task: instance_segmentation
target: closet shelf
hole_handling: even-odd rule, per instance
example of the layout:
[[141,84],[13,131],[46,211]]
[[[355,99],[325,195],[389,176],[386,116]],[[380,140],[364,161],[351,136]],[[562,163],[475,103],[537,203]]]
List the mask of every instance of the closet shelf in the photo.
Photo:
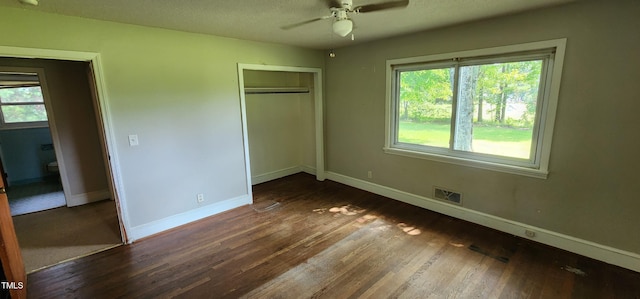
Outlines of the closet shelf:
[[245,87],[244,90],[246,94],[276,94],[297,93],[309,93],[309,87]]

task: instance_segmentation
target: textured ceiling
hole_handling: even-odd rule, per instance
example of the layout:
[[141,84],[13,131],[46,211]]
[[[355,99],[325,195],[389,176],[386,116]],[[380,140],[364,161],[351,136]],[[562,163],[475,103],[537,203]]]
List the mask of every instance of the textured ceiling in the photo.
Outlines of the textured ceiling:
[[[324,16],[329,15],[328,0],[187,0],[40,0],[38,6],[23,5],[16,0],[0,0],[0,5],[81,17],[215,35],[250,40],[270,42],[319,49],[335,48],[355,43],[426,30],[434,28],[567,3],[575,0],[412,0],[407,8],[360,14],[352,17],[356,26],[354,30],[355,40],[351,41],[351,36],[343,38],[332,33],[330,20],[323,20],[287,30],[280,27]],[[384,2],[384,0],[354,0],[354,6]]]

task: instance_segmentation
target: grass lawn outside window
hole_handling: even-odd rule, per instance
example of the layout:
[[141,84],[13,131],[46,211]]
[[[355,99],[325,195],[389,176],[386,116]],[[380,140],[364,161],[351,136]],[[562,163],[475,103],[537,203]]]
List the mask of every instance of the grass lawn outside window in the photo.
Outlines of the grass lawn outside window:
[[547,176],[553,129],[558,98],[562,65],[566,39],[548,41],[419,57],[387,60],[387,124],[384,149],[386,153],[403,155],[542,178]]

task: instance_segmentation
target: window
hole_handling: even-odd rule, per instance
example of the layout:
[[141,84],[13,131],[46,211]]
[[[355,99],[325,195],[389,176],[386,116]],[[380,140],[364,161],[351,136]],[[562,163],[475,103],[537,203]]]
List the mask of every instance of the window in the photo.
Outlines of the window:
[[0,73],[0,124],[2,127],[17,128],[28,127],[47,126],[47,116],[41,87],[40,87],[37,74]]
[[546,177],[564,48],[565,39],[527,44],[430,56],[387,61],[389,99],[388,106],[386,152],[442,161],[538,177]]

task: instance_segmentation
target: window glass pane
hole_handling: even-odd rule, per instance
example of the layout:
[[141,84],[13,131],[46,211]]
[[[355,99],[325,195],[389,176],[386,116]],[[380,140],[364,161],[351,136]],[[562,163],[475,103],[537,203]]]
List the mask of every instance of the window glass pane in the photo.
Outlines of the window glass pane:
[[4,122],[9,123],[32,122],[47,121],[47,116],[44,104],[37,104],[35,105],[6,105],[2,106],[2,113],[4,117]]
[[527,159],[531,157],[531,148],[542,65],[542,60],[484,64],[460,67],[456,119],[456,129],[454,143],[454,149],[464,151],[488,154],[507,157]]
[[38,85],[33,87],[6,88],[0,89],[0,103],[42,103],[44,102],[41,89]]
[[397,119],[398,123],[397,142],[448,148],[451,131],[452,99],[453,89],[453,81],[454,67],[445,68],[399,72],[398,82],[399,86],[399,95],[397,103]]

